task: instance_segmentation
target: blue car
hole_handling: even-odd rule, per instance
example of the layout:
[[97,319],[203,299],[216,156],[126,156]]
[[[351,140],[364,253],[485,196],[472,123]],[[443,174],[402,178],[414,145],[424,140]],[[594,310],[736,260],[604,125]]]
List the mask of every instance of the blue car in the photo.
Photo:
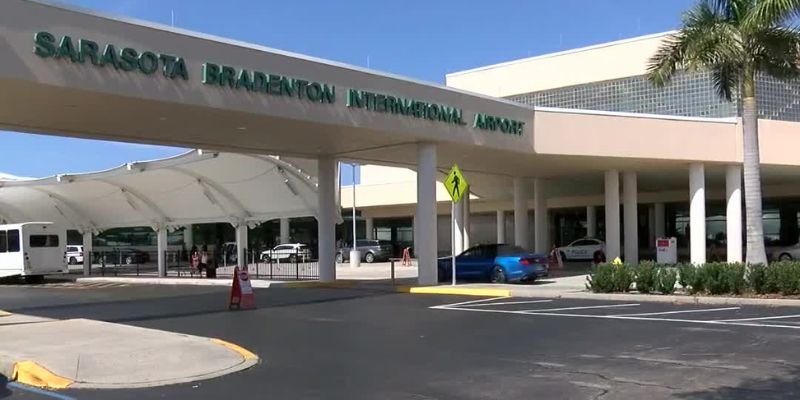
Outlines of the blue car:
[[[494,283],[533,281],[537,279],[548,275],[548,261],[545,255],[532,253],[516,246],[501,244],[488,244],[473,247],[456,256],[456,279],[463,280],[487,280]],[[452,257],[440,257],[438,261],[438,275],[439,281],[446,281],[452,278]]]

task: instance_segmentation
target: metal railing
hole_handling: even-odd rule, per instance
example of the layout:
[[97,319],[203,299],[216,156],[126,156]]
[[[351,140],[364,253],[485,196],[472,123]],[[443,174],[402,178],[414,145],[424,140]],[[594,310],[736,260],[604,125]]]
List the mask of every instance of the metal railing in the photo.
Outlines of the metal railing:
[[157,261],[150,252],[126,249],[111,249],[109,250],[87,251],[83,253],[84,260],[88,257],[91,261],[89,265],[89,275],[109,276],[130,275],[150,275],[157,274]]

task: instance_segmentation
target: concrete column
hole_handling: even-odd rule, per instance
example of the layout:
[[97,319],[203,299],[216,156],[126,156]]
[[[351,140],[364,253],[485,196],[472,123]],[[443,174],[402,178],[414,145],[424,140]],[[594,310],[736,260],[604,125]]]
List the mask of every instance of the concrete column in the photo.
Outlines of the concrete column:
[[83,273],[85,277],[90,275],[93,256],[92,257],[93,247],[93,235],[91,231],[83,233],[83,241],[82,239],[84,257],[83,258]]
[[423,143],[417,146],[417,203],[416,207],[417,223],[416,231],[417,235],[416,246],[416,251],[418,267],[418,283],[422,285],[432,285],[438,283],[437,270],[438,243],[437,238],[436,182],[437,174],[437,149],[435,144]]
[[279,234],[279,238],[280,244],[284,244],[289,243],[290,239],[290,218],[281,218],[279,221],[280,227]]
[[689,226],[690,232],[690,261],[694,264],[702,264],[706,262],[706,223],[705,200],[705,186],[704,165],[700,163],[695,163],[690,165],[690,222]]
[[367,218],[365,219],[366,231],[366,239],[369,240],[374,240],[375,238],[374,218]]
[[587,228],[587,237],[597,237],[597,214],[595,206],[591,205],[586,207],[587,220],[586,224]]
[[453,236],[451,239],[453,250],[456,255],[461,254],[464,250],[464,236],[465,224],[464,199],[463,199],[450,208],[452,212],[451,218],[454,223],[454,229],[451,228]]
[[636,172],[626,170],[623,174],[623,191],[624,233],[624,254],[626,262],[634,265],[638,265],[639,258],[638,249],[639,251],[638,234],[638,198],[637,177]]
[[325,282],[331,282],[336,280],[335,257],[336,259],[335,217],[336,185],[337,181],[336,176],[336,162],[334,158],[330,156],[320,156],[317,163],[318,189],[318,244],[320,281]]
[[246,222],[242,222],[237,226],[235,226],[235,235],[237,250],[237,265],[240,269],[244,269],[248,265],[248,261],[247,252],[249,252],[248,245],[248,228]]
[[606,247],[606,257],[609,262],[620,256],[620,223],[619,206],[620,202],[619,189],[619,172],[616,170],[605,171],[604,184],[605,182],[605,225]]
[[497,210],[496,215],[496,229],[497,234],[496,239],[498,243],[502,244],[506,242],[505,227],[505,210]]
[[726,170],[726,197],[727,201],[726,218],[727,256],[727,261],[731,263],[736,262],[742,262],[742,199],[741,195],[742,187],[742,167],[738,165],[729,165]]
[[655,235],[658,238],[664,238],[666,235],[666,226],[665,221],[666,217],[665,212],[665,204],[661,202],[654,204],[654,217],[655,221],[654,225]]
[[156,232],[157,232],[157,247],[158,273],[160,277],[166,277],[167,273],[166,265],[167,261],[166,259],[167,243],[167,231],[165,227],[159,227]]
[[655,226],[655,207],[652,205],[648,205],[648,239],[647,248],[649,249],[655,247],[655,237],[656,239],[655,231],[656,233]]
[[470,191],[466,193],[462,200],[463,219],[464,225],[462,233],[463,241],[463,247],[465,250],[471,247],[470,235],[471,227],[471,202],[469,196]]
[[187,251],[188,251],[194,246],[193,233],[193,226],[190,224],[185,226],[183,232],[183,236],[184,246],[185,246]]
[[525,248],[529,248],[529,222],[527,204],[527,196],[526,183],[523,177],[515,177],[514,180],[513,194],[514,212],[514,233],[515,245]]
[[549,221],[546,200],[546,182],[540,178],[535,178],[534,183],[534,251],[538,253],[548,253],[549,249]]

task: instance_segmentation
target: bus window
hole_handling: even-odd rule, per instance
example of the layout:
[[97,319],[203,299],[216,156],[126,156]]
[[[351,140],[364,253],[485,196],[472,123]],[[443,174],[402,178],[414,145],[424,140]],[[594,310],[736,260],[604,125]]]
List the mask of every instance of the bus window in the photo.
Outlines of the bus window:
[[30,247],[34,248],[49,247],[59,247],[59,239],[58,235],[30,235],[29,241]]
[[13,230],[7,230],[7,252],[20,252],[20,232],[17,228]]
[[4,253],[7,252],[7,234],[5,230],[0,230],[0,253]]

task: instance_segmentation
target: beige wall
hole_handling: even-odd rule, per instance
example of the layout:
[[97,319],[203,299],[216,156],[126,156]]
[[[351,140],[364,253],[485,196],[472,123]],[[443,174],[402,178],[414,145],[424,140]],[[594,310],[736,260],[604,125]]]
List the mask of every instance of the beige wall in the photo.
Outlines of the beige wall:
[[735,120],[707,120],[665,117],[650,117],[643,115],[630,114],[622,115],[613,113],[570,111],[537,111],[534,124],[536,133],[534,146],[536,153],[631,158],[719,162],[741,162],[741,139]]
[[513,61],[450,74],[445,77],[448,86],[488,95],[502,97],[531,92],[580,84],[615,79],[644,74],[647,68],[649,58],[653,55],[668,32],[631,39]]

